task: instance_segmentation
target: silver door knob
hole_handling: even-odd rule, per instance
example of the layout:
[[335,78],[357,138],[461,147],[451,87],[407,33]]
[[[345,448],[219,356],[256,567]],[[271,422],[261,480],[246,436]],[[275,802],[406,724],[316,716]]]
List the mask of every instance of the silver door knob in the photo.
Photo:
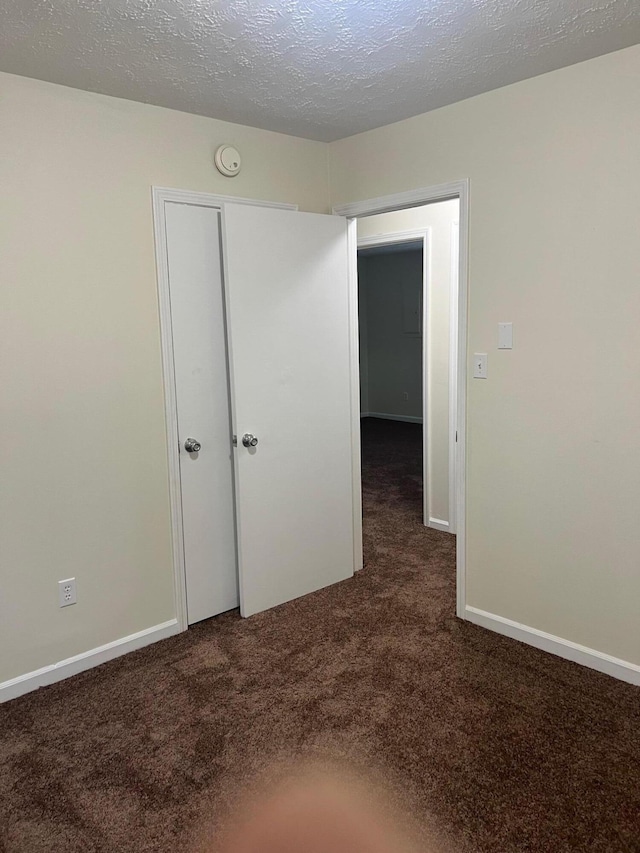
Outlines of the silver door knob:
[[185,450],[189,453],[198,453],[201,449],[201,444],[196,440],[192,438],[186,438],[184,445]]
[[243,446],[248,448],[255,447],[258,443],[258,438],[251,434],[247,433],[242,436],[242,442]]

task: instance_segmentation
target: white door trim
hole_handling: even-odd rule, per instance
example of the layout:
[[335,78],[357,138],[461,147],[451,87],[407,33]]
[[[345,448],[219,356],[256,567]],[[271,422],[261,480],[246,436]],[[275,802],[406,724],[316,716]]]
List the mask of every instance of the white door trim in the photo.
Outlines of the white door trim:
[[453,534],[457,533],[456,519],[457,515],[456,484],[456,450],[457,434],[456,417],[458,393],[458,313],[459,291],[459,240],[460,224],[457,220],[451,224],[451,264],[449,310],[450,314],[449,335],[449,512],[448,531]]
[[362,488],[361,477],[360,404],[359,334],[358,314],[357,259],[357,222],[354,218],[347,221],[348,273],[348,295],[350,339],[351,425],[352,485],[353,503],[353,523],[354,573],[363,568]]
[[[449,427],[457,436],[455,459],[455,512],[457,539],[456,582],[456,615],[462,619],[467,619],[465,585],[466,553],[465,523],[466,491],[466,399],[467,377],[467,309],[468,285],[469,194],[469,179],[457,181],[333,207],[333,214],[344,216],[350,220],[349,235],[350,268],[349,273],[350,300],[357,305],[357,230],[356,217],[372,215],[404,209],[424,204],[458,198],[460,204],[458,262],[458,317],[457,332],[455,416]],[[361,476],[358,450],[358,465],[354,465],[354,495],[361,495]],[[352,382],[359,382],[357,347],[352,350]],[[356,409],[358,416],[353,419],[354,441],[359,443],[359,400]],[[357,343],[358,325],[357,312],[352,312],[353,335]],[[355,526],[356,533],[361,530],[362,520],[360,510],[359,524]]]
[[[433,525],[430,513],[429,488],[427,488],[429,468],[429,445],[430,437],[428,416],[429,384],[428,357],[428,314],[431,253],[431,230],[428,226],[420,229],[402,231],[364,237],[358,240],[358,249],[380,246],[388,246],[411,242],[422,244],[423,259],[422,280],[422,361],[421,365],[422,387],[423,461],[423,520],[426,526],[442,529],[441,525]],[[407,417],[397,419],[415,422],[419,419]],[[448,485],[451,489],[452,483]]]
[[154,210],[156,202],[171,202],[196,205],[221,209],[225,203],[246,204],[254,206],[298,211],[298,205],[294,204],[274,202],[237,197],[164,187],[153,186],[152,191]]
[[188,628],[186,596],[186,585],[178,433],[177,409],[170,294],[167,251],[165,204],[169,202],[209,207],[221,210],[225,202],[294,210],[298,210],[297,205],[270,202],[161,187],[152,187],[152,197],[159,312],[164,393],[172,543],[177,630],[182,632]]
[[416,242],[422,241],[424,247],[424,240],[428,231],[428,227],[423,227],[425,228],[381,234],[379,235],[372,235],[358,239],[357,243],[358,249],[367,248],[375,246],[394,245],[400,243]]

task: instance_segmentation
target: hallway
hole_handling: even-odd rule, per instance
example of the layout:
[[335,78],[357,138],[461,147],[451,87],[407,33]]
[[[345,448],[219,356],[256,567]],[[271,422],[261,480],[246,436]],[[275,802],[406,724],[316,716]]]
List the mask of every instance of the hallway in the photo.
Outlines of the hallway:
[[371,510],[374,503],[379,501],[385,493],[391,500],[390,489],[395,492],[394,498],[410,513],[415,512],[420,518],[422,513],[422,425],[368,417],[361,420],[362,469],[363,487],[365,491],[367,508]]
[[433,548],[435,552],[440,553],[445,576],[451,574],[455,592],[455,537],[425,527],[422,523],[423,506],[422,461],[422,425],[368,417],[361,420],[363,511],[363,538],[365,565],[371,564],[389,552],[388,543],[399,529],[412,539],[407,554],[415,547],[414,557],[419,561]]

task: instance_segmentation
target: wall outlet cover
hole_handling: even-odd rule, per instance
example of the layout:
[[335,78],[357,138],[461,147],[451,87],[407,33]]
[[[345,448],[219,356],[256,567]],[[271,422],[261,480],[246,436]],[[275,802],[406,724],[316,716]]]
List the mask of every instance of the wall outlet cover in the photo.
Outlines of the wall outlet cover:
[[77,603],[76,586],[76,582],[75,577],[58,581],[59,605],[61,607],[65,607]]

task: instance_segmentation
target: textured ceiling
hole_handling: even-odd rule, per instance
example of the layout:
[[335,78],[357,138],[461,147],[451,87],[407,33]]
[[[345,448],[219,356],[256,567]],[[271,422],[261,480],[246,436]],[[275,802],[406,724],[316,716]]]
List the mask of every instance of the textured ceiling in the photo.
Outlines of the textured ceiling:
[[329,141],[418,114],[516,81],[640,42],[640,0],[1,0],[0,5],[0,70],[286,133]]

